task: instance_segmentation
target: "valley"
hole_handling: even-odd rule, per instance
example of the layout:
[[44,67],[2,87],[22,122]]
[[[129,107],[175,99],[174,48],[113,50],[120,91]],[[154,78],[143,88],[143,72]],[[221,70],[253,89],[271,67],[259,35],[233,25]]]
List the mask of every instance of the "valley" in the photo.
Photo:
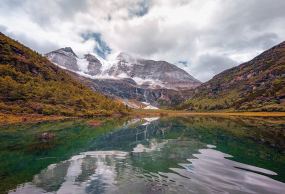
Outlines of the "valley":
[[[28,122],[26,114],[42,114],[43,116],[31,116],[30,122],[46,120],[54,120],[44,116],[52,115],[60,119],[83,117],[142,114],[160,114],[165,113],[173,115],[180,114],[217,114],[238,113],[244,115],[254,115],[263,116],[263,112],[285,112],[284,72],[285,68],[285,46],[284,42],[264,52],[250,61],[222,72],[209,81],[204,83],[200,82],[183,70],[165,61],[156,61],[137,58],[125,53],[121,53],[112,61],[107,61],[94,54],[87,54],[80,58],[68,47],[48,53],[43,57],[1,33],[1,54],[2,96],[1,109],[3,114],[12,114],[18,119],[3,119],[1,124]],[[66,101],[64,86],[70,87],[71,83],[89,93]],[[7,88],[4,83],[8,81],[12,85]],[[94,94],[96,98],[86,97]],[[45,90],[38,89],[45,86]],[[42,86],[34,83],[44,84]],[[118,106],[117,110],[112,108]],[[274,116],[275,114],[264,114]],[[73,90],[68,88],[68,92]]]
[[285,88],[285,59],[285,43],[283,42],[259,55],[250,61],[233,68],[226,70],[215,76],[208,82],[202,83],[184,71],[164,61],[158,61],[146,60],[134,57],[126,53],[120,53],[117,58],[111,61],[107,61],[94,54],[86,54],[80,60],[70,47],[51,52],[45,55],[49,60],[62,68],[76,80],[86,85],[94,91],[125,104],[135,109],[146,108],[141,102],[149,103],[153,109],[159,108],[169,110],[178,110],[194,112],[260,112],[285,111]]

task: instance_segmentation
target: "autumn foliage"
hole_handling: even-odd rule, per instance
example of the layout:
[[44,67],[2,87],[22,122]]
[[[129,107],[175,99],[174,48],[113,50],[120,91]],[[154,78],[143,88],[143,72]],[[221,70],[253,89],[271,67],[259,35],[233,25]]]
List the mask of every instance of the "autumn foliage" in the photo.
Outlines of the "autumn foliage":
[[16,41],[6,36],[0,32],[0,110],[22,113],[38,113],[46,115],[82,116],[94,116],[101,115],[106,116],[114,114],[120,114],[125,115],[132,111],[129,107],[123,104],[118,104],[109,98],[96,93],[84,85],[71,78],[66,72],[53,64],[41,55]]

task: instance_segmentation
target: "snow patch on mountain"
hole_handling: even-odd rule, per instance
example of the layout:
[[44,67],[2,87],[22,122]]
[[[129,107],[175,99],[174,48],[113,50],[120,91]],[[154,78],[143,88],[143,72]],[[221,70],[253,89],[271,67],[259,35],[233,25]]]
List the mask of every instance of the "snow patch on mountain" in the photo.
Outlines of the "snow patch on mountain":
[[89,53],[94,56],[99,60],[102,65],[102,70],[101,68],[102,74],[103,74],[115,64],[117,63],[117,60],[108,61],[104,59],[95,53]]
[[132,78],[138,85],[142,85],[145,84],[149,85],[150,88],[156,88],[154,87],[159,86],[163,88],[167,88],[163,83],[161,80],[145,79],[143,79],[138,77],[134,77]]
[[122,73],[117,76],[119,78],[130,78],[126,73]]
[[85,78],[96,79],[119,79],[117,77],[106,75],[99,75],[93,76],[81,71],[79,72],[75,72],[82,76],[87,77]]
[[77,58],[76,61],[77,59],[77,64],[79,68],[82,72],[87,72],[88,71],[87,66],[88,68],[89,62],[84,58]]

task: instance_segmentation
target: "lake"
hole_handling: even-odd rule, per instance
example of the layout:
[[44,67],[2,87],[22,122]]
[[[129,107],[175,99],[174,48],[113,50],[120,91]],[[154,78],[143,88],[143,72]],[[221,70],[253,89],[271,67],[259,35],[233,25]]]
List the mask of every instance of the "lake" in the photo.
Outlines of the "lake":
[[[4,126],[0,128],[0,193],[19,193],[24,194],[47,193],[73,194],[88,193],[123,193],[232,193],[284,193],[285,189],[285,123],[283,118],[195,116],[182,117],[122,118],[81,119],[33,124]],[[101,121],[102,126],[93,127],[88,125],[88,121]]]

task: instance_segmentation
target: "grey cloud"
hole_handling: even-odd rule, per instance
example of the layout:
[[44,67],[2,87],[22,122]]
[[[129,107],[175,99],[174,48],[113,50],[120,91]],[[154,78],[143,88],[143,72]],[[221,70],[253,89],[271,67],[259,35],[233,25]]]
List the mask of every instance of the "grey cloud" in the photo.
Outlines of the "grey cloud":
[[266,50],[280,42],[277,41],[279,37],[276,33],[264,33],[264,34],[256,36],[256,37],[249,39],[237,39],[240,41],[235,41],[227,45],[227,48],[231,48],[239,51],[240,50],[248,49],[249,48],[251,49],[256,48],[261,50]]
[[[156,20],[148,20],[136,28],[130,30],[131,26],[128,24],[116,27],[116,33],[120,34],[123,39],[125,39],[125,41],[120,41],[119,43],[122,50],[129,52],[134,52],[134,54],[149,55],[158,52],[160,47],[159,40],[155,38],[159,35],[159,31],[158,24],[159,19],[154,19]],[[132,38],[131,42],[128,42],[129,39]],[[163,44],[167,44],[167,42],[162,42]]]
[[[214,25],[209,28],[205,33],[209,36],[209,46],[217,47],[221,47],[227,49],[232,49],[236,51],[241,51],[241,50],[254,48],[261,49],[267,49],[278,43],[282,41],[275,32],[277,29],[274,27],[272,25],[279,20],[285,18],[285,14],[284,9],[285,5],[285,1],[279,0],[274,0],[270,1],[264,0],[260,0],[244,1],[238,0],[240,1],[228,1],[224,3],[222,11],[213,20]],[[279,28],[285,29],[285,27],[280,20]]]
[[279,43],[277,40],[278,40],[279,36],[275,33],[267,33],[262,35],[255,37],[257,38],[254,38],[250,41],[251,45],[249,46],[252,46],[257,43],[257,45],[260,45],[263,50],[266,50],[275,45]]
[[81,1],[75,0],[60,0],[62,1],[58,1],[58,5],[60,6],[61,10],[61,15],[67,18],[73,18],[74,14],[78,13],[79,12],[83,13],[87,11],[88,9],[88,5],[87,0],[79,0]]
[[[176,1],[148,0],[125,1],[107,0],[102,1],[96,0],[58,0],[54,1],[40,0],[35,1],[31,0],[24,1],[20,0],[4,0],[0,16],[8,19],[19,12],[26,14],[31,21],[47,32],[62,34],[66,38],[64,44],[74,43],[81,44],[81,39],[75,36],[89,31],[102,35],[99,42],[105,42],[113,52],[124,51],[146,58],[155,57],[156,60],[167,60],[173,63],[179,61],[187,62],[189,71],[193,76],[206,74],[201,80],[204,81],[213,75],[238,64],[234,61],[225,56],[220,56],[224,53],[232,54],[253,53],[267,49],[285,40],[285,26],[284,22],[285,14],[284,10],[285,0],[255,0],[215,1],[216,7],[211,18],[204,24],[187,22],[185,18],[178,18],[168,13],[169,10],[180,9],[184,13],[195,11],[190,9],[202,7],[213,0],[204,1],[196,0],[182,0]],[[9,32],[9,24],[5,26],[0,26],[0,30],[4,31],[10,36],[29,46],[33,49],[44,53],[58,48],[57,42],[52,37],[42,37],[42,40],[35,40],[29,31],[23,34],[23,30]],[[67,27],[75,31],[66,30],[71,34],[65,34],[58,31],[68,23]],[[84,13],[78,21],[77,13]],[[166,4],[166,12],[160,11]],[[22,18],[18,17],[18,22],[22,22]],[[175,17],[168,23],[170,17]],[[139,20],[136,24],[135,18]]]
[[[123,41],[117,42],[122,50],[131,53],[146,57],[149,57],[156,54],[160,54],[177,55],[177,54],[186,56],[193,55],[197,52],[197,45],[191,38],[191,36],[195,37],[197,32],[191,32],[185,33],[188,29],[188,27],[178,25],[175,29],[167,29],[162,32],[159,28],[159,22],[166,20],[160,17],[156,17],[158,18],[147,19],[140,25],[135,28],[133,28],[127,24],[120,26],[116,26],[116,34],[120,34]],[[186,57],[178,60],[185,60]],[[172,62],[178,61],[174,59]]]
[[27,46],[33,50],[34,50],[42,54],[44,54],[54,50],[58,49],[59,46],[56,44],[52,42],[46,40],[42,42],[40,42],[36,40],[32,39],[29,37],[23,34],[19,34],[15,35],[11,35],[14,37],[17,37],[18,41],[22,44],[26,45]]
[[8,4],[10,8],[10,9],[15,11],[14,4],[20,3],[19,4],[19,5],[15,7],[22,7],[21,11],[22,11],[27,14],[28,18],[29,16],[31,20],[32,21],[36,23],[41,27],[47,30],[52,27],[54,19],[55,20],[67,21],[71,21],[75,18],[75,14],[80,12],[83,13],[88,11],[88,5],[87,0],[65,0],[53,1],[39,0],[35,1],[31,0],[27,0],[25,4],[19,2],[25,2],[23,1],[17,0],[13,0],[14,2],[15,3],[10,3]]
[[[166,31],[161,32],[158,26],[161,19],[154,18],[150,21],[147,21],[133,29],[129,26],[121,26],[122,29],[118,28],[118,34],[124,34],[127,39],[135,35],[137,36],[125,45],[126,40],[120,47],[125,50],[141,55],[148,56],[155,54],[163,54],[168,53],[175,56],[179,53],[180,57],[186,55],[182,53],[189,53],[189,56],[195,56],[199,48],[195,42],[196,39],[201,40],[207,49],[213,49],[225,52],[237,52],[251,50],[266,50],[282,41],[282,38],[276,33],[276,29],[270,29],[271,26],[277,19],[285,16],[285,14],[282,7],[285,7],[285,1],[281,1],[275,0],[271,2],[263,0],[245,1],[240,0],[233,2],[231,1],[223,2],[221,12],[215,14],[212,25],[202,29],[195,28],[195,26],[178,26],[180,27],[179,31],[174,28]],[[184,58],[180,58],[175,60],[187,60]],[[188,2],[180,1],[181,5]],[[192,1],[187,3],[192,3],[196,1]]]
[[[202,72],[207,73],[210,75],[215,75],[225,70],[238,65],[239,64],[235,61],[234,61],[226,56],[217,56],[208,54],[204,54],[206,55],[199,56],[196,66],[192,70],[193,73],[197,73]],[[206,81],[210,79],[211,79],[211,77],[207,78],[202,77],[200,81]]]
[[25,4],[28,2],[21,0],[4,0],[4,3],[2,3],[2,6],[5,6],[10,9],[15,9],[20,8]]
[[8,28],[6,26],[0,25],[0,32],[4,33],[5,35],[6,33]]

